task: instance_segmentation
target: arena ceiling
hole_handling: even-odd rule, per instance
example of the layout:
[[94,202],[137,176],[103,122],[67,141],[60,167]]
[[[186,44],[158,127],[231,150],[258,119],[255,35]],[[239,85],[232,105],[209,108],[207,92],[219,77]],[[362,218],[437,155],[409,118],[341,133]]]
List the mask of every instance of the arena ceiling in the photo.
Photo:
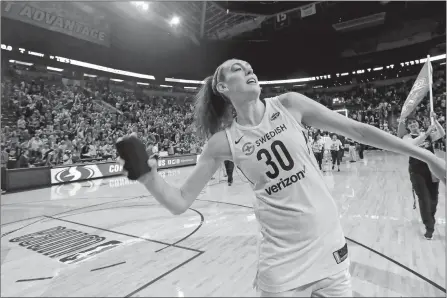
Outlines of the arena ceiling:
[[[321,1],[317,2],[313,1],[298,2],[284,1],[160,1],[151,3],[147,12],[140,12],[145,15],[147,21],[163,29],[161,24],[166,24],[173,15],[179,16],[181,21],[178,27],[164,26],[165,31],[174,32],[179,37],[183,35],[193,41],[199,48],[189,47],[182,52],[177,51],[179,58],[183,52],[192,61],[200,60],[213,67],[225,58],[237,57],[264,64],[267,72],[280,76],[281,70],[295,76],[301,71],[293,65],[299,65],[303,73],[311,73],[311,69],[339,67],[341,55],[345,52],[352,56],[371,52],[378,43],[378,36],[387,32],[391,29],[402,27],[405,22],[422,19],[440,20],[445,22],[439,25],[445,29],[446,2],[372,1],[341,1],[337,2]],[[352,30],[339,30],[339,26],[351,22],[356,23]],[[303,17],[301,9],[314,5],[315,11]],[[287,14],[287,21],[279,25],[277,19],[278,14]],[[189,70],[180,71],[171,74],[184,77]],[[135,10],[130,9],[129,16],[135,17]],[[272,70],[278,68],[278,73]]]
[[[244,2],[238,1],[179,2],[160,1],[151,3],[146,11],[138,10],[128,2],[88,2],[88,4],[110,13],[108,19],[112,22],[113,34],[109,50],[71,37],[11,21],[2,23],[2,41],[27,48],[111,67],[131,70],[156,76],[199,79],[213,72],[214,68],[225,59],[236,57],[250,61],[255,67],[258,74],[263,80],[296,77],[303,74],[320,75],[324,72],[349,70],[361,64],[392,63],[398,58],[412,59],[411,51],[426,54],[431,47],[436,46],[436,41],[407,48],[401,48],[392,53],[384,52],[364,55],[370,48],[374,48],[374,38],[409,21],[421,19],[440,20],[444,35],[439,38],[445,43],[445,24],[446,2],[366,2]],[[337,30],[333,25],[371,15],[379,15],[369,26],[359,26],[358,30],[344,31]],[[289,22],[284,26],[275,26],[276,16],[280,13],[287,13]],[[315,13],[305,17],[300,14],[302,6],[315,4]],[[342,54],[348,47],[364,56],[342,59]],[[179,16],[181,21],[178,27],[172,27],[167,23],[173,15]],[[231,31],[235,34],[223,34],[248,23],[252,25],[252,30]]]
[[[294,11],[311,3],[317,3],[311,1],[293,2],[271,1],[252,2],[246,1],[168,1],[149,2],[137,1],[141,3],[148,3],[147,9],[138,8],[130,2],[118,2],[114,3],[94,2],[88,4],[107,10],[113,14],[124,14],[135,20],[140,17],[160,28],[170,31],[174,31],[189,38],[198,45],[202,39],[209,39],[218,40],[229,39],[243,32],[251,31],[260,27],[261,23],[275,17],[278,13]],[[179,17],[181,21],[178,27],[174,28],[167,23],[174,15]],[[238,30],[237,34],[229,33],[233,28],[243,25],[243,30]]]
[[[287,33],[293,33],[295,37],[302,35],[306,36],[316,33],[338,34],[337,30],[334,30],[334,24],[382,13],[384,15],[382,24],[395,23],[422,17],[431,17],[435,14],[445,14],[445,1],[419,1],[415,2],[403,1],[341,1],[337,2],[321,1],[184,1],[166,1],[150,2],[138,1],[142,3],[148,3],[148,9],[144,10],[137,8],[129,2],[106,3],[102,2],[89,2],[113,12],[125,13],[131,20],[136,20],[140,17],[160,28],[190,38],[194,43],[199,44],[204,40],[227,40],[232,39],[254,41],[266,41],[280,38]],[[314,12],[304,18],[301,14],[301,9],[313,4],[315,8]],[[179,25],[174,28],[167,23],[174,15],[179,17],[181,21]],[[280,14],[287,14],[287,21],[278,28],[276,18]]]

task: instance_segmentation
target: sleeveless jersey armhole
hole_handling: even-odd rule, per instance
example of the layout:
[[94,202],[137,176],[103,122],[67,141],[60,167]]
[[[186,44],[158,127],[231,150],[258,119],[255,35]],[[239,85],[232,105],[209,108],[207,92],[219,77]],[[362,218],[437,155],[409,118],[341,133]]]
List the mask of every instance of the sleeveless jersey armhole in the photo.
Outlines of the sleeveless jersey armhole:
[[286,115],[296,124],[299,129],[304,131],[306,130],[303,124],[297,121],[295,117],[286,109],[280,101],[278,97],[275,97],[270,99],[273,104],[276,105],[279,109],[283,111],[285,115]]
[[229,130],[232,128],[230,127],[225,129],[225,133],[227,138],[227,140],[229,143],[229,145],[233,161],[235,165],[238,165],[238,163],[236,159],[235,149],[234,148],[233,141],[231,136],[231,132]]

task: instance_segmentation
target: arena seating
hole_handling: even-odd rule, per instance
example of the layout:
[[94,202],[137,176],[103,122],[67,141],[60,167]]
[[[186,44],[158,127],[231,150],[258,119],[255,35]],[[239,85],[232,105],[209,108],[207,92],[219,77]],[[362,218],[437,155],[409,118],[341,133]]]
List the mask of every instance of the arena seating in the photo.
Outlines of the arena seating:
[[[190,100],[183,101],[169,97],[169,92],[164,96],[150,96],[132,91],[120,92],[109,90],[98,82],[88,82],[84,87],[64,85],[61,79],[39,79],[28,77],[16,69],[7,70],[2,81],[2,99],[1,163],[8,168],[68,164],[98,160],[116,159],[114,144],[117,138],[135,132],[143,141],[151,153],[155,150],[167,151],[169,155],[191,153],[199,153],[203,143],[195,137],[193,125],[193,106]],[[378,87],[371,85],[356,85],[348,91],[333,93],[320,92],[306,95],[331,108],[349,108],[349,117],[375,126],[394,134],[396,133],[396,120],[400,113],[401,107],[411,89],[413,80],[406,82]],[[444,70],[437,70],[434,74],[433,94],[435,111],[439,114],[439,121],[445,126],[446,87]],[[428,109],[428,97],[417,108],[416,115],[424,126],[429,126]],[[272,96],[271,92],[263,96]],[[285,87],[280,92],[288,91]],[[193,98],[190,93],[188,99]]]

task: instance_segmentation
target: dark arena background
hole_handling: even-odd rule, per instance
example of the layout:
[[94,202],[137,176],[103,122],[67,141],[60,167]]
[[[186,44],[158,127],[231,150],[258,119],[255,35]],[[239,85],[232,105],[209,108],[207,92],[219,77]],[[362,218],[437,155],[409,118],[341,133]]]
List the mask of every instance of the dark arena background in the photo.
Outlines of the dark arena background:
[[[205,142],[197,137],[193,113],[195,96],[206,78],[225,60],[235,58],[248,61],[259,79],[262,98],[271,98],[287,92],[298,92],[353,120],[369,124],[396,136],[402,108],[427,60],[431,63],[433,112],[444,129],[446,124],[446,1],[296,2],[267,1],[125,2],[15,2],[1,1],[1,32],[1,293],[2,297],[99,296],[130,297],[257,296],[252,286],[256,274],[258,225],[253,209],[255,199],[248,178],[236,167],[231,181],[222,165],[190,208],[181,215],[173,216],[158,203],[142,184],[126,179],[117,158],[115,143],[117,138],[136,133],[150,154],[159,152],[158,168],[162,178],[176,186],[181,186],[196,165]],[[321,138],[324,142],[321,174],[337,204],[349,251],[353,293],[355,297],[446,297],[445,185],[440,184],[435,229],[431,242],[425,238],[418,199],[413,190],[408,171],[408,157],[361,144],[339,135],[342,146],[341,163],[335,166],[330,154],[332,132],[306,127],[308,140],[313,144]],[[430,126],[430,97],[428,93],[412,113],[424,131]],[[436,156],[445,158],[445,141],[445,136],[434,143]]]

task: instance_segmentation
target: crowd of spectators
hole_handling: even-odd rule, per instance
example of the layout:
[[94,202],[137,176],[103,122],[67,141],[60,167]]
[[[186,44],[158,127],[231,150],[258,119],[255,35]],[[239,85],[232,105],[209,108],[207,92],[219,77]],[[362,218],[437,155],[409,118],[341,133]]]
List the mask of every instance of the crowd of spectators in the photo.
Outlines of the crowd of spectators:
[[[348,117],[377,127],[395,135],[397,134],[397,121],[402,109],[402,107],[414,83],[414,79],[412,79],[392,84],[380,86],[376,86],[372,83],[359,85],[355,86],[348,91],[340,92],[321,92],[303,93],[311,98],[332,109],[336,110],[345,108],[349,110]],[[446,123],[445,115],[446,107],[446,96],[445,67],[436,65],[433,77],[433,102],[434,110],[438,117],[438,121],[445,127]],[[414,114],[425,129],[430,125],[429,113],[430,109],[428,95],[423,100],[416,108]],[[283,92],[287,90],[280,90]]]
[[30,80],[16,73],[14,76],[5,76],[2,82],[2,112],[11,114],[16,120],[10,125],[2,123],[1,142],[2,151],[1,162],[9,168],[18,168],[32,166],[47,166],[85,162],[96,160],[107,160],[116,158],[115,142],[117,138],[130,134],[135,133],[142,139],[150,153],[157,151],[166,151],[169,155],[191,153],[197,153],[202,145],[195,137],[192,127],[192,105],[188,103],[181,104],[170,98],[151,98],[147,104],[131,95],[112,92],[107,92],[107,101],[116,103],[114,108],[103,105],[104,93],[97,97],[99,93],[79,86],[66,86],[61,82],[48,84],[42,80]]
[[[146,146],[149,153],[157,151],[165,151],[170,155],[192,153],[199,153],[203,143],[195,137],[193,125],[193,105],[191,101],[167,96],[149,96],[142,93],[110,90],[103,86],[90,83],[83,87],[64,84],[60,78],[54,81],[27,77],[23,72],[15,70],[2,77],[2,112],[11,114],[14,120],[9,126],[2,122],[1,135],[1,163],[8,168],[19,168],[33,166],[48,166],[102,160],[116,159],[116,153],[114,145],[117,138],[135,132]],[[396,120],[400,113],[402,105],[410,91],[414,80],[379,87],[372,85],[355,86],[348,91],[332,93],[319,92],[306,95],[333,109],[348,108],[350,118],[373,125],[391,133],[396,134]],[[434,73],[433,95],[435,111],[439,117],[439,122],[445,126],[446,87],[445,80],[445,71],[440,70]],[[428,97],[417,107],[416,116],[426,128],[430,123]]]

